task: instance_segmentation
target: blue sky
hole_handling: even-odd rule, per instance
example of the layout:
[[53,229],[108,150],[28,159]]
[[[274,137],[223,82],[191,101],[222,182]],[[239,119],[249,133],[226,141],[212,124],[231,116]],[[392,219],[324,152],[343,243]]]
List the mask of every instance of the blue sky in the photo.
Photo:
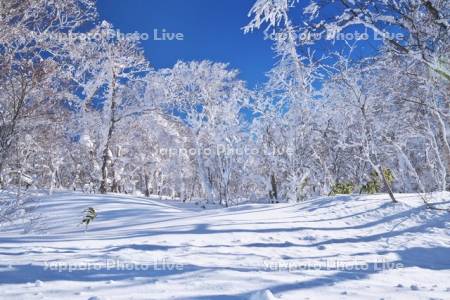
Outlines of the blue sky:
[[[100,18],[109,21],[122,32],[147,32],[151,37],[142,43],[144,50],[152,65],[156,68],[170,67],[178,60],[209,60],[229,63],[231,68],[240,69],[240,78],[248,82],[250,88],[265,81],[265,73],[272,67],[275,62],[274,54],[271,49],[271,42],[264,39],[264,34],[260,31],[244,35],[241,28],[248,23],[249,19],[247,15],[255,0],[132,0],[128,1],[118,0],[98,0],[98,7]],[[152,40],[154,28],[160,32],[164,29],[168,32],[179,32],[184,34],[184,41],[156,41]]]
[[[97,0],[100,19],[108,21],[123,33],[139,32],[148,34],[150,38],[142,42],[145,53],[153,67],[158,69],[172,66],[179,60],[189,61],[206,59],[212,61],[229,63],[230,67],[240,71],[240,78],[246,81],[251,89],[266,82],[266,74],[276,62],[276,57],[271,48],[273,42],[264,39],[263,29],[245,35],[242,29],[250,20],[248,13],[256,0],[101,0]],[[373,33],[369,31],[370,41],[360,42],[352,58],[357,60],[375,54],[381,43],[373,40]],[[341,41],[333,42],[321,40],[313,46],[317,56],[337,50],[346,49],[345,43]],[[181,33],[185,36],[182,41],[160,41],[152,39],[156,28],[160,35],[163,30],[170,33]],[[301,23],[302,16],[302,8],[299,3],[290,13],[296,22]],[[328,5],[325,11],[330,17],[344,8],[334,5]],[[343,32],[368,32],[361,25],[346,28]]]

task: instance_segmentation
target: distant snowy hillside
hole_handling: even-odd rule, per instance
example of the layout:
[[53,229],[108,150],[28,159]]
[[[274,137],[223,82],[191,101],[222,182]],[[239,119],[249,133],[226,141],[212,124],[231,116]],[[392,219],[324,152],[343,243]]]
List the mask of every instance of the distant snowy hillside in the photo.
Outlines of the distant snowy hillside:
[[[400,204],[392,204],[387,195],[323,197],[297,204],[250,204],[226,209],[218,208],[203,209],[192,204],[120,195],[93,195],[60,192],[50,196],[42,196],[39,211],[42,218],[39,232],[23,235],[18,226],[5,226],[0,234],[0,299],[180,299],[249,299],[254,300],[279,299],[450,299],[450,216],[449,212],[425,209],[419,197],[413,194],[397,194]],[[84,209],[94,207],[98,215],[85,232],[81,221]],[[450,207],[450,193],[434,194],[432,201],[441,207]]]

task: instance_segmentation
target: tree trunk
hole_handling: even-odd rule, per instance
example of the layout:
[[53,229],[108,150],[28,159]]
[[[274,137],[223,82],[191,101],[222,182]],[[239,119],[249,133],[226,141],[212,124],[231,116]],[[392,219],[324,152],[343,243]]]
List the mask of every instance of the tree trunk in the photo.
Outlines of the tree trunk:
[[439,112],[433,111],[438,124],[439,132],[438,136],[442,145],[443,149],[444,166],[445,168],[446,174],[446,178],[445,183],[443,187],[443,191],[447,190],[449,184],[448,179],[448,178],[450,174],[450,144],[447,138],[447,133],[445,121],[442,118]]
[[271,191],[269,192],[269,196],[273,203],[276,202],[277,204],[278,200],[278,196],[277,189],[276,179],[274,174],[272,174],[271,177]]
[[108,190],[108,166],[110,158],[109,156],[110,150],[110,145],[115,126],[116,121],[115,117],[116,105],[116,88],[115,86],[116,76],[113,70],[113,75],[111,87],[112,91],[111,100],[111,113],[108,132],[107,139],[103,152],[102,161],[102,169],[101,167],[102,177],[100,187],[100,193],[105,194]]
[[110,145],[113,132],[114,132],[115,122],[111,116],[111,121],[109,131],[108,130],[107,142],[105,148],[103,152],[102,161],[102,169],[101,167],[102,177],[100,187],[100,193],[105,194],[108,190],[108,166],[111,158],[109,154],[110,154]]
[[113,179],[111,189],[111,191],[115,193],[119,193],[120,191],[120,189],[118,181],[116,180],[116,176],[113,166],[111,166],[112,170],[112,175]]
[[149,183],[150,179],[148,174],[146,173],[144,176],[145,192],[145,196],[148,197],[150,196],[150,188]]
[[393,193],[392,189],[385,175],[384,171],[382,167],[380,167],[379,174],[381,174],[381,177],[386,188],[391,199],[394,203],[398,203],[398,202],[395,197]]

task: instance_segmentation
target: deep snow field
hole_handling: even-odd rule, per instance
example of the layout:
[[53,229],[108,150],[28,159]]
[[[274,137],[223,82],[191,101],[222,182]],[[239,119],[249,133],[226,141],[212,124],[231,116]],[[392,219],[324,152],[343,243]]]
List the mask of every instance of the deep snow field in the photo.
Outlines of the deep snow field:
[[[120,195],[93,195],[77,193],[60,192],[50,196],[39,196],[41,221],[36,232],[25,234],[17,227],[10,225],[2,228],[0,235],[0,299],[158,299],[249,299],[253,300],[284,299],[450,299],[450,212],[427,210],[418,196],[411,194],[396,195],[401,203],[392,205],[387,195],[322,197],[297,204],[248,204],[230,208],[202,207],[172,201]],[[80,223],[86,207],[94,207],[99,214],[86,232]],[[443,207],[450,207],[450,193],[433,194],[432,201]]]

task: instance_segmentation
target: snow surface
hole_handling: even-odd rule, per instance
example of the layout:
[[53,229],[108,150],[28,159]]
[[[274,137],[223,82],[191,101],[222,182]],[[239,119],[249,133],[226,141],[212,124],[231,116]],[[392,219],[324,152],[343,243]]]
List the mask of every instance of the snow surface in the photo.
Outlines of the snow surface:
[[[220,208],[203,209],[193,204],[120,195],[91,195],[78,193],[60,192],[50,196],[42,196],[40,210],[42,220],[39,232],[23,235],[19,227],[12,225],[5,227],[0,234],[0,299],[214,299],[249,299],[253,300],[282,299],[450,299],[450,240],[449,235],[450,215],[447,211],[426,210],[418,196],[411,194],[397,195],[401,203],[392,204],[386,195],[321,197],[298,204],[247,204],[226,209]],[[98,215],[85,233],[81,221],[83,211],[88,207],[95,207]],[[442,206],[450,206],[450,193],[434,194],[433,201]]]

